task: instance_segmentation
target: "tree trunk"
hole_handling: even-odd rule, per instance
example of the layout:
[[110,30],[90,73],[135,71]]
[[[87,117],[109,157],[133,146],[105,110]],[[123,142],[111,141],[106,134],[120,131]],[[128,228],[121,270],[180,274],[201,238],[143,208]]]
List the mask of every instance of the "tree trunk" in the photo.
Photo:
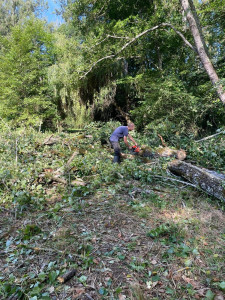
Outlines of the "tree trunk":
[[202,189],[203,190],[210,195],[211,195],[221,200],[225,201],[225,174],[220,174],[216,172],[195,166],[189,163],[183,162],[184,161],[174,160],[169,166],[169,170],[174,173],[181,176]]
[[56,86],[55,93],[55,98],[58,112],[62,120],[64,120],[66,118],[66,114],[64,110],[62,101],[60,93],[60,87],[58,86]]
[[204,39],[201,28],[199,20],[192,0],[180,0],[180,2],[185,13],[191,30],[200,59],[211,81],[217,92],[219,98],[225,107],[225,92],[221,84],[219,84],[220,79],[219,79],[215,69],[210,59]]

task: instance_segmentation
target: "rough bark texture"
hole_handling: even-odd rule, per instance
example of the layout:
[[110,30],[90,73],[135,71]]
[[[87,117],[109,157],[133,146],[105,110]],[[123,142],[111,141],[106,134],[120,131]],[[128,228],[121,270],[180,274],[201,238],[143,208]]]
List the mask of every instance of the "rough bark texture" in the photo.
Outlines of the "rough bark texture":
[[216,89],[219,98],[222,102],[224,106],[225,104],[225,91],[224,93],[223,88],[219,83],[219,79],[217,74],[209,57],[207,49],[202,32],[199,20],[193,3],[192,0],[180,0],[180,2],[185,13],[191,30],[200,59],[213,85]]
[[210,195],[211,195],[221,200],[225,201],[225,174],[220,174],[216,172],[195,166],[189,163],[183,162],[184,161],[174,160],[169,166],[169,170],[174,173],[183,177],[194,184],[199,187]]

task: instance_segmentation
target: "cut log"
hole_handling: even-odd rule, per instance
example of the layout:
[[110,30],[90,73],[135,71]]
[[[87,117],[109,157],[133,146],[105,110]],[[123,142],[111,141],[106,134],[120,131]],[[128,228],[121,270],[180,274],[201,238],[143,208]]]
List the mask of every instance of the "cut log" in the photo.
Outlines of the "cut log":
[[44,140],[43,145],[52,145],[57,143],[58,141],[59,143],[59,138],[54,138],[52,134],[51,136],[48,137]]
[[86,183],[81,179],[75,179],[77,180],[74,180],[71,182],[71,186],[86,186]]
[[154,151],[148,146],[143,145],[140,147],[141,149],[139,153],[139,156],[144,157],[154,158],[155,157],[175,157],[180,160],[184,160],[186,157],[186,151],[182,149],[179,150],[170,148],[168,147],[160,147],[158,148]]
[[174,156],[175,157],[179,160],[184,160],[186,158],[186,154],[185,150],[181,149],[180,150],[174,149],[172,149],[168,147],[162,147],[164,148],[159,147],[156,151],[156,153],[158,156],[165,157],[170,157]]
[[71,279],[71,278],[75,276],[76,272],[76,269],[73,269],[69,271],[63,275],[58,277],[57,279],[60,283],[64,283]]
[[216,172],[195,166],[189,163],[184,162],[179,160],[174,160],[176,161],[171,162],[169,166],[168,166],[170,171],[175,174],[181,176],[189,181],[199,187],[207,193],[221,200],[225,201],[225,174],[218,173]]

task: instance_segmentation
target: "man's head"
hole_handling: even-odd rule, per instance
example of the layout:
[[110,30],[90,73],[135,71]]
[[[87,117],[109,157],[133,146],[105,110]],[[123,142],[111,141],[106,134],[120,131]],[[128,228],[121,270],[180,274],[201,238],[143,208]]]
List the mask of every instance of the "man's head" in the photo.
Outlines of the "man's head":
[[127,126],[129,131],[130,131],[134,130],[135,126],[134,123],[128,123],[128,125]]

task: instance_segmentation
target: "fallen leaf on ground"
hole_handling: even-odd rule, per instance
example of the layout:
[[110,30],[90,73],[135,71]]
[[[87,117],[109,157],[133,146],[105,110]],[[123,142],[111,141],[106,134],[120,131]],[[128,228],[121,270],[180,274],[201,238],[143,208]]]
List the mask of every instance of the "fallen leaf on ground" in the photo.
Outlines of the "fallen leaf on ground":
[[199,288],[199,283],[198,283],[192,279],[187,277],[183,275],[182,278],[185,282],[190,284],[195,288]]
[[157,261],[156,260],[152,260],[151,263],[151,264],[156,265],[157,263]]
[[121,294],[119,294],[118,298],[119,296],[119,300],[123,300],[126,299],[126,296]]
[[73,294],[73,298],[71,299],[75,299],[81,295],[85,292],[85,289],[83,288],[73,288],[69,290],[72,291],[70,290],[74,291],[75,293]]

